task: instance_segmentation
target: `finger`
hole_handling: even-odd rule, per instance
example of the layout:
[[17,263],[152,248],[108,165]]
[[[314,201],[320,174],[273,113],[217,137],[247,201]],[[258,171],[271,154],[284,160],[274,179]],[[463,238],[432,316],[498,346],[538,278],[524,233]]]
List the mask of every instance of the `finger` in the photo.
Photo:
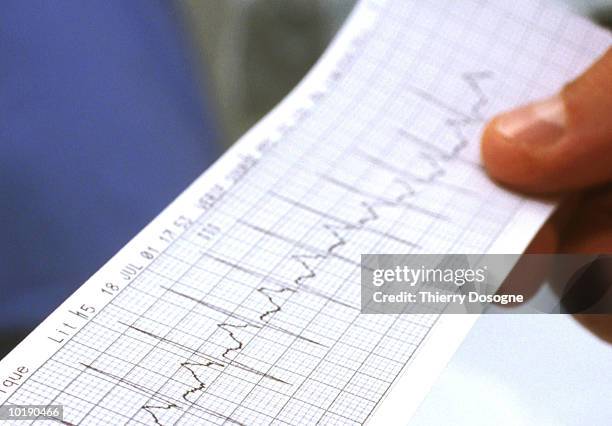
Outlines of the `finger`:
[[[566,233],[562,234],[560,242],[560,251],[567,253],[582,253],[589,254],[612,253],[612,188],[605,188],[590,192],[585,199],[583,207],[574,218]],[[607,341],[612,342],[612,315],[578,314],[573,316],[582,324],[591,330],[594,334]],[[584,293],[595,292],[599,290],[594,283],[592,288],[587,283],[581,284],[586,287],[579,289]],[[583,294],[581,298],[589,298],[588,294]]]
[[541,228],[525,250],[525,254],[551,254],[557,252],[559,241],[559,233],[554,218],[550,218]]
[[581,208],[576,211],[561,235],[560,247],[560,251],[564,253],[585,253],[589,254],[608,253],[612,253],[612,184],[607,186],[591,190],[585,193],[581,203]]
[[539,289],[550,271],[550,265],[543,262],[543,257],[533,256],[528,255],[547,254],[555,253],[558,249],[559,243],[559,231],[574,207],[574,200],[569,200],[563,203],[542,227],[530,243],[525,251],[525,255],[521,257],[498,289],[497,294],[504,295],[523,295],[523,302],[527,302]]
[[[550,269],[550,265],[543,264],[540,257],[536,256],[523,255],[518,261],[496,292],[500,295],[522,295],[524,300],[520,303],[513,303],[507,304],[507,307],[519,305],[531,299],[541,286]],[[558,233],[553,223],[549,220],[540,230],[529,246],[525,253],[530,254],[554,253],[558,245]]]
[[612,168],[609,163],[612,156],[612,47],[583,74],[563,89],[561,93],[550,98],[500,115],[490,122],[483,135],[482,154],[486,169],[494,179],[519,190],[536,193],[557,192],[578,189],[612,180]]
[[504,295],[523,295],[523,303],[528,302],[548,279],[552,269],[552,256],[536,256],[540,255],[550,255],[559,251],[560,235],[566,227],[581,202],[581,194],[575,194],[566,197],[554,213],[542,227],[530,243],[522,256],[498,289],[497,294]]

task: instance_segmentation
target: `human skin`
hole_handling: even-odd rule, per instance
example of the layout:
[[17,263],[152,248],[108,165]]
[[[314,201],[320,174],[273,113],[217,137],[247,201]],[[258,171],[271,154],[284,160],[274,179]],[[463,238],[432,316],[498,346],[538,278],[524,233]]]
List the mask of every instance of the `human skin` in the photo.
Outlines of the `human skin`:
[[[563,203],[534,239],[527,251],[533,253],[584,253],[589,254],[612,253],[612,47],[575,80],[565,86],[554,96],[498,115],[489,122],[483,134],[481,152],[486,169],[491,178],[512,189],[528,194],[565,196]],[[596,335],[612,343],[612,315],[578,315],[574,317]],[[523,291],[533,293],[537,289],[531,288]]]

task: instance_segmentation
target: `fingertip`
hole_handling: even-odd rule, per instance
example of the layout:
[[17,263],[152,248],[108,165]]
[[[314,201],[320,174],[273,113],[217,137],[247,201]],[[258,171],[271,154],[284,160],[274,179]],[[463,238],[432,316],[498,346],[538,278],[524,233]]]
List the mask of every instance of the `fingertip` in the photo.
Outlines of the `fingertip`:
[[503,116],[498,116],[489,122],[483,133],[481,148],[481,157],[487,173],[490,177],[499,183],[519,189],[528,189],[533,177],[533,162],[515,141],[509,140],[508,136],[501,131],[499,123],[503,120]]
[[489,176],[497,180],[498,170],[502,169],[502,165],[499,160],[500,156],[498,155],[501,150],[500,146],[503,142],[499,134],[496,129],[497,116],[488,122],[483,132],[481,142],[481,156],[484,167]]

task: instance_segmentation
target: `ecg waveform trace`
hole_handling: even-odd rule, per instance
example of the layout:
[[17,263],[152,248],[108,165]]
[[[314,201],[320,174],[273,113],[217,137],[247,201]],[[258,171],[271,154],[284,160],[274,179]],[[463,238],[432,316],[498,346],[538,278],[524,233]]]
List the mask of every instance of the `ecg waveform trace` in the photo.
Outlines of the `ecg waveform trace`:
[[[433,144],[423,141],[417,154],[432,169],[423,176],[416,176],[408,170],[400,169],[357,147],[353,150],[358,158],[398,175],[393,179],[404,191],[393,198],[386,198],[369,193],[355,186],[342,182],[334,176],[323,176],[324,180],[340,187],[344,190],[364,198],[358,203],[364,214],[353,222],[317,209],[276,192],[269,192],[272,196],[304,211],[314,214],[322,219],[321,227],[330,234],[332,241],[326,248],[321,249],[261,227],[239,218],[237,222],[269,238],[277,239],[303,252],[291,255],[290,259],[296,262],[303,268],[303,272],[295,277],[290,285],[278,280],[272,282],[277,288],[259,286],[255,290],[271,305],[256,318],[252,319],[169,287],[161,286],[166,292],[174,294],[226,316],[225,320],[216,324],[219,329],[226,333],[233,345],[226,346],[219,358],[120,320],[119,324],[169,345],[182,348],[204,360],[200,361],[182,360],[177,367],[187,370],[195,384],[187,386],[179,398],[167,396],[121,376],[81,362],[85,369],[105,376],[121,385],[134,389],[148,397],[140,408],[150,415],[155,424],[163,425],[160,413],[172,410],[185,411],[184,403],[190,404],[189,409],[195,409],[227,422],[242,425],[240,421],[199,404],[197,394],[204,391],[209,385],[199,377],[196,368],[210,368],[216,371],[224,369],[226,365],[233,365],[245,371],[285,384],[290,383],[265,371],[260,371],[233,359],[248,343],[237,336],[237,330],[249,328],[259,330],[265,327],[312,344],[326,347],[322,343],[268,322],[271,317],[282,309],[282,301],[276,301],[273,296],[288,292],[306,291],[329,302],[357,309],[357,304],[354,306],[312,290],[306,282],[317,278],[317,267],[331,257],[350,265],[356,269],[360,267],[359,261],[336,253],[341,247],[350,243],[348,234],[355,231],[370,232],[384,238],[398,242],[410,250],[420,248],[418,244],[367,226],[380,218],[379,209],[384,208],[396,208],[409,210],[436,220],[447,220],[445,216],[408,202],[417,192],[407,180],[429,185],[434,183],[446,173],[441,161],[447,162],[457,158],[468,142],[462,131],[464,126],[483,121],[479,110],[488,103],[485,94],[478,84],[479,78],[491,78],[491,72],[465,73],[461,78],[469,84],[474,96],[470,115],[451,109],[427,93],[416,92],[421,100],[442,108],[451,116],[443,122],[456,137],[457,141],[450,154],[443,153]],[[247,268],[209,254],[202,254],[243,272]],[[407,134],[405,128],[400,128],[399,133]],[[266,274],[259,274],[260,278],[267,278]]]

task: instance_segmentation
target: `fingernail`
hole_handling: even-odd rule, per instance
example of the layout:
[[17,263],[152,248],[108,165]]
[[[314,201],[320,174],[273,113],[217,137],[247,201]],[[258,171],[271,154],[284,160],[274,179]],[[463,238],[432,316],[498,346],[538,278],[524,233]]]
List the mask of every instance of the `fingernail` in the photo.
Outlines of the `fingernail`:
[[531,144],[538,144],[542,145],[553,144],[559,140],[564,133],[566,122],[566,115],[564,103],[560,95],[556,95],[550,98],[524,106],[504,114],[498,117],[496,125],[496,130],[504,136],[506,140],[513,142]]

